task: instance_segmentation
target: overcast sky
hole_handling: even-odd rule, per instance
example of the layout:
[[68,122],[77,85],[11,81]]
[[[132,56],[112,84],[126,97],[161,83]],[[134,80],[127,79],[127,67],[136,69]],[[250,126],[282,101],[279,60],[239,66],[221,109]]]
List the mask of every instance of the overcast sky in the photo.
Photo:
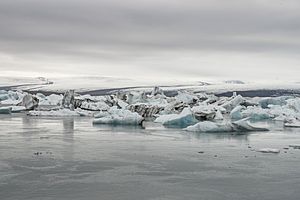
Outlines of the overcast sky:
[[300,0],[121,0],[1,0],[0,5],[0,63],[1,75],[35,76],[86,75],[132,77],[144,77],[156,79],[176,78],[181,79],[191,79],[214,78],[223,80],[230,79],[253,80],[300,80]]

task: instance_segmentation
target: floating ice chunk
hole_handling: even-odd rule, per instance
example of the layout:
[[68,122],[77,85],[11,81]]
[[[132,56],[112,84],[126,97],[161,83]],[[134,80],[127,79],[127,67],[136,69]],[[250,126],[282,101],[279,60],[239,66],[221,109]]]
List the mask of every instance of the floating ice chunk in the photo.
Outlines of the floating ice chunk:
[[0,90],[0,95],[5,94],[9,93],[5,90]]
[[253,120],[259,121],[262,120],[269,119],[275,116],[270,115],[270,110],[268,109],[263,109],[260,107],[254,106],[250,106],[248,107],[244,110],[242,112],[243,117],[247,117]]
[[214,119],[217,120],[223,120],[224,118],[220,110],[217,110],[216,114]]
[[10,107],[0,107],[0,114],[11,114],[12,110],[12,108]]
[[264,148],[257,150],[258,152],[267,153],[280,153],[280,150],[279,149],[269,148]]
[[134,105],[130,105],[126,108],[129,108],[127,109],[133,112],[137,112],[139,114],[144,117],[152,117],[154,116],[164,109],[164,107],[156,106],[158,105],[141,104],[132,104]]
[[139,115],[138,113],[132,112],[128,110],[120,109],[115,108],[117,107],[113,107],[107,112],[102,112],[96,115],[95,117],[96,117],[93,121],[94,124],[106,124],[125,125],[140,125],[144,119],[144,118]]
[[23,93],[16,91],[17,92],[13,91],[7,91],[3,94],[0,94],[0,100],[2,104],[11,105],[15,105],[19,103],[20,103],[20,102],[25,95],[27,93]]
[[300,128],[300,121],[297,121],[293,120],[293,121],[285,123],[284,124],[285,127],[298,128]]
[[215,106],[210,104],[202,104],[200,105],[196,106],[192,108],[192,112],[194,113],[196,119],[204,121],[205,120],[210,120],[214,119],[216,115],[216,111],[219,109]]
[[300,112],[300,98],[296,98],[294,99],[290,99],[286,100],[287,104],[287,107],[296,111],[296,112]]
[[234,97],[230,100],[224,103],[222,106],[224,108],[229,112],[231,111],[237,106],[246,101],[245,100],[241,95],[240,95],[238,95]]
[[190,94],[179,91],[178,90],[178,95],[175,97],[177,102],[180,102],[188,104],[193,104],[197,102],[198,101],[198,97],[195,95]]
[[163,90],[160,88],[156,86],[156,88],[155,86],[151,93],[152,96],[160,95],[164,95]]
[[39,100],[39,105],[47,105],[45,106],[52,105],[61,105],[62,103],[63,96],[62,95],[52,94],[48,96],[44,96],[43,94],[38,95],[38,94],[36,95]]
[[31,110],[37,107],[39,102],[39,100],[37,98],[30,94],[26,94],[23,98],[21,103],[17,104],[20,106],[24,106],[27,110]]
[[129,104],[122,100],[118,99],[117,101],[117,105],[122,109],[126,109],[126,108]]
[[161,123],[166,126],[183,127],[183,128],[196,123],[199,121],[195,119],[195,117],[190,108],[184,108],[182,112],[180,114],[176,114],[162,115],[157,118],[154,122],[159,123]]
[[145,103],[146,101],[146,97],[147,99],[146,93],[142,92],[135,91],[131,91],[127,96],[128,100],[127,98],[127,102],[130,104],[139,103]]
[[300,145],[290,145],[288,146],[294,149],[300,149]]
[[91,116],[89,117],[94,116],[94,112],[85,110],[78,108],[74,110],[76,111],[74,112],[76,112],[81,116]]
[[219,123],[208,121],[204,121],[188,127],[182,130],[184,130],[192,132],[227,132],[233,132],[234,130],[231,123]]
[[97,111],[106,111],[110,109],[110,108],[106,103],[102,101],[94,102],[83,101],[80,107],[81,108],[86,110]]
[[3,93],[5,94],[0,94],[0,101],[3,101],[9,99],[9,95],[6,93],[7,94]]
[[12,112],[15,113],[21,112],[26,110],[26,107],[22,106],[9,106],[12,108]]
[[268,108],[269,105],[279,105],[281,106],[286,105],[287,101],[286,103],[286,100],[291,97],[282,96],[280,97],[269,97],[263,98],[259,101],[259,105],[263,108]]
[[66,91],[63,97],[62,102],[62,106],[65,108],[69,108],[74,109],[75,99],[74,95],[75,91],[73,90],[70,90]]
[[231,120],[232,119],[238,120],[243,118],[242,111],[241,113],[242,109],[246,109],[244,108],[246,107],[242,106],[239,105],[235,107],[230,113]]
[[41,93],[37,93],[35,96],[40,100],[41,99],[45,99],[47,97],[45,95]]
[[270,130],[264,127],[261,127],[255,126],[249,122],[249,118],[246,118],[238,121],[233,122],[232,124],[233,124],[236,131],[268,131]]
[[78,112],[67,109],[61,109],[57,110],[43,111],[29,111],[28,115],[33,116],[54,116],[58,117],[65,116],[80,116],[80,114]]

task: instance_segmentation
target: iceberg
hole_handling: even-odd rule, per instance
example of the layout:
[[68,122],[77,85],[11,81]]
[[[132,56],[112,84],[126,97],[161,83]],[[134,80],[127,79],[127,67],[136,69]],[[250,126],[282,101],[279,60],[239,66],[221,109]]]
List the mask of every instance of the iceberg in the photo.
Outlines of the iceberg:
[[12,109],[12,113],[18,113],[26,110],[26,107],[22,106],[10,106]]
[[264,109],[260,107],[254,106],[250,106],[248,107],[244,110],[242,111],[242,115],[243,117],[247,117],[253,120],[259,121],[267,119],[273,118],[274,116],[270,114],[270,110],[268,109]]
[[240,105],[236,106],[230,113],[230,118],[236,120],[242,119],[243,117],[242,112],[241,112],[244,108],[245,110],[245,107]]
[[203,121],[191,126],[186,127],[188,128],[182,129],[191,132],[205,132],[210,133],[227,132],[233,132],[234,130],[231,123],[219,123],[208,121]]
[[290,122],[284,123],[284,126],[287,127],[296,128],[300,128],[300,121],[293,120]]
[[166,126],[173,127],[180,127],[184,128],[190,125],[192,125],[198,122],[195,117],[193,113],[190,108],[184,108],[182,112],[179,114],[174,114],[162,115],[155,119],[154,123],[161,123]]
[[223,120],[224,118],[220,110],[217,110],[216,114],[214,118],[214,120]]
[[249,118],[246,118],[238,121],[236,121],[232,123],[234,127],[235,130],[239,132],[248,131],[268,131],[270,130],[264,127],[261,127],[255,126],[249,122]]
[[82,109],[93,111],[106,111],[110,108],[105,102],[101,101],[95,102],[83,101],[80,107]]
[[160,113],[164,108],[165,107],[160,107],[156,105],[142,104],[133,104],[128,106],[128,110],[133,111],[131,112],[136,112],[142,116],[145,117],[152,117]]
[[38,93],[37,95],[36,93],[36,96],[39,100],[39,105],[42,106],[40,105],[46,106],[53,105],[57,106],[62,104],[63,95],[62,97],[62,95],[52,94],[48,96],[46,96],[42,94]]
[[11,114],[12,110],[12,108],[10,107],[0,107],[0,114]]
[[214,132],[216,133],[221,132],[238,132],[257,131],[268,131],[268,129],[266,128],[261,127],[257,127],[251,124],[248,120],[249,119],[244,119],[232,123],[228,122],[222,122],[222,123],[207,121],[200,122],[194,125],[188,127],[182,130],[184,130],[194,132],[209,132],[207,133]]
[[106,112],[101,112],[96,115],[95,114],[95,119],[93,121],[94,124],[104,124],[123,125],[141,125],[144,119],[144,118],[137,113],[129,111],[130,110],[119,109],[115,106],[111,108]]
[[290,98],[291,97],[282,96],[280,97],[269,97],[263,98],[258,102],[261,107],[264,108],[268,108],[269,105],[278,105],[282,106],[287,104],[286,100]]
[[243,103],[244,101],[245,103],[245,99],[240,95],[235,96],[231,97],[231,100],[228,101],[223,104],[222,107],[226,109],[229,113],[230,112],[237,106]]
[[75,91],[73,90],[69,90],[67,91],[66,91],[63,97],[62,102],[62,107],[67,108],[74,109],[75,99],[74,95]]
[[162,95],[164,95],[163,90],[160,88],[156,86],[156,88],[155,86],[151,93],[151,96]]
[[216,114],[216,111],[219,109],[214,106],[210,104],[200,104],[202,105],[195,106],[192,108],[192,112],[194,113],[196,119],[200,121],[211,120],[213,120],[215,118]]
[[0,101],[3,101],[9,99],[9,95],[4,93],[5,94],[0,94]]
[[188,94],[190,93],[183,93],[185,92],[178,91],[178,95],[175,97],[177,102],[181,102],[187,104],[193,104],[197,103],[199,99],[198,98],[196,95]]
[[37,107],[38,107],[39,100],[37,98],[30,94],[27,94],[23,97],[22,102],[19,103],[18,106],[23,106],[28,110],[32,110]]

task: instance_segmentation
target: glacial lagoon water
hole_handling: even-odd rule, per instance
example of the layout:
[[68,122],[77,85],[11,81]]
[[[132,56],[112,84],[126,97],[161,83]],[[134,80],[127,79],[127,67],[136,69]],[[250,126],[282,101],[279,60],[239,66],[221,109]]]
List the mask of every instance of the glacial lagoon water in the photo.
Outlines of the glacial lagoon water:
[[[300,129],[285,129],[280,126],[269,132],[258,132],[233,135],[226,133],[220,134],[189,133],[176,129],[166,129],[156,124],[146,123],[144,128],[134,127],[106,126],[93,126],[91,118],[70,117],[66,118],[32,117],[22,114],[0,115],[0,200],[7,200],[78,200],[156,200],[160,199],[176,200],[189,199],[222,200],[226,199],[235,200],[277,200],[300,199],[300,150],[288,146],[291,145],[300,145]],[[255,150],[266,147],[281,149],[279,154],[260,153]]]

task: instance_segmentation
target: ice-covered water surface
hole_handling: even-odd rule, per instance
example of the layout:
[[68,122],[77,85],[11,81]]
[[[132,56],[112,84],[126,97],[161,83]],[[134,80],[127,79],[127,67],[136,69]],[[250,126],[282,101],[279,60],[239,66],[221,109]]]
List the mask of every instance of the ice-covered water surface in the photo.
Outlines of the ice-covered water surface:
[[[118,126],[92,125],[92,118],[69,117],[65,118],[38,117],[28,116],[22,114],[0,115],[0,194],[1,200],[16,199],[102,199],[129,199],[220,199],[298,199],[300,195],[299,187],[300,181],[300,173],[298,167],[300,163],[300,135],[298,129],[278,127],[269,132],[258,132],[246,134],[210,133],[212,134],[187,132],[176,129],[165,129],[160,124],[146,123],[144,128],[133,126]],[[279,149],[280,153],[262,153],[261,149]]]

